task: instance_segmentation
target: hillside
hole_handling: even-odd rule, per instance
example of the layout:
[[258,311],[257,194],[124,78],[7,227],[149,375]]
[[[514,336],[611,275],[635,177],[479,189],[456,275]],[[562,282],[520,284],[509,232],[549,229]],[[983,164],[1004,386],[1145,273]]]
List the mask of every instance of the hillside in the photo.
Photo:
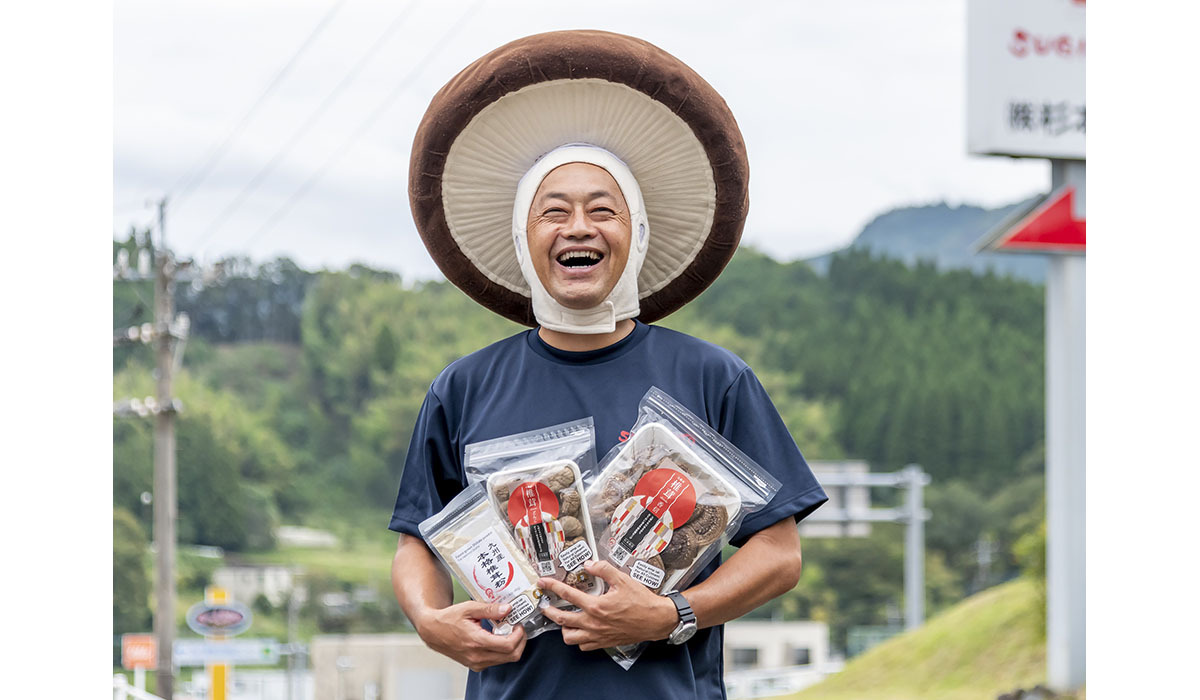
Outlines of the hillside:
[[1043,610],[1039,604],[1037,587],[1027,579],[1020,579],[979,592],[928,621],[923,627],[885,642],[849,662],[843,671],[791,698],[797,700],[991,700],[1019,688],[1029,689],[1045,680],[1045,641],[1041,631]]
[[[1024,201],[1000,208],[988,209],[970,205],[952,206],[942,203],[933,205],[898,208],[882,214],[867,224],[848,248],[866,250],[900,260],[911,266],[919,260],[934,261],[940,270],[967,269],[977,272],[993,271],[999,274],[1041,283],[1045,276],[1045,261],[1042,256],[986,253],[973,253],[973,244]],[[827,255],[811,259],[809,263],[822,272],[826,269],[829,259]]]
[[[311,272],[283,259],[262,263],[227,260],[225,277],[203,285],[177,287],[177,309],[192,318],[192,331],[173,390],[184,406],[177,425],[178,542],[221,548],[232,557],[267,562],[301,558],[310,571],[310,598],[373,587],[383,611],[362,609],[353,619],[322,616],[311,606],[301,613],[306,623],[325,633],[386,628],[399,612],[387,584],[388,522],[418,414],[433,378],[455,359],[520,330],[444,282],[404,284],[396,274],[359,267]],[[1044,291],[1023,280],[903,263],[860,248],[834,255],[824,276],[802,261],[782,262],[744,246],[713,285],[662,325],[719,344],[747,361],[807,459],[864,459],[880,472],[918,462],[933,480],[924,498],[934,516],[926,527],[928,605],[934,613],[1020,570],[1014,543],[1042,522],[1044,399]],[[832,648],[844,652],[852,627],[885,624],[902,599],[903,539],[900,528],[879,526],[869,538],[808,543],[803,584],[756,613],[762,618],[828,620]],[[113,417],[113,507],[127,527],[114,532],[132,562],[131,581],[114,600],[115,633],[141,631],[149,617],[149,568],[135,566],[152,533],[151,513],[141,495],[152,490],[153,423],[136,417]],[[113,400],[154,394],[153,353],[145,345],[113,347]],[[367,548],[368,561],[278,549],[275,534],[280,524],[328,529],[349,549]],[[151,322],[149,282],[113,281],[115,329]],[[980,567],[976,546],[985,539],[996,551],[990,567]],[[136,260],[146,243],[143,238],[114,245]],[[183,587],[199,595],[208,579],[199,569]]]

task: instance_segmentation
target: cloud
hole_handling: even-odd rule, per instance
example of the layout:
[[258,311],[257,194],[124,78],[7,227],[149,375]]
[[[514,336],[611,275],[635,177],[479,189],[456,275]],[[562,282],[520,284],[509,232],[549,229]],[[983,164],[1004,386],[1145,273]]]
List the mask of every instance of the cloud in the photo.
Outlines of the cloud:
[[[751,160],[751,212],[744,239],[782,258],[815,254],[843,245],[870,219],[891,207],[941,200],[997,205],[1020,199],[1049,185],[1045,162],[967,156],[965,145],[965,20],[961,0],[833,3],[757,3],[731,15],[725,2],[609,2],[601,13],[589,5],[528,0],[484,3],[452,42],[438,42],[471,5],[464,2],[419,2],[410,8],[392,3],[346,3],[251,121],[207,179],[169,210],[170,241],[183,253],[289,255],[303,264],[337,266],[353,260],[400,271],[408,278],[435,275],[409,216],[406,193],[408,151],[417,124],[432,94],[463,66],[494,47],[524,35],[554,29],[592,27],[632,34],[657,44],[696,68],[726,99],[743,129]],[[165,2],[118,1],[114,16],[114,204],[162,195],[200,166],[331,7],[330,2]],[[411,16],[217,231],[209,226],[282,149],[399,13]],[[341,148],[416,62],[436,50],[436,56],[371,129],[344,154]],[[275,227],[264,231],[263,224],[332,158],[337,161]],[[114,210],[114,231],[123,233],[144,211]]]

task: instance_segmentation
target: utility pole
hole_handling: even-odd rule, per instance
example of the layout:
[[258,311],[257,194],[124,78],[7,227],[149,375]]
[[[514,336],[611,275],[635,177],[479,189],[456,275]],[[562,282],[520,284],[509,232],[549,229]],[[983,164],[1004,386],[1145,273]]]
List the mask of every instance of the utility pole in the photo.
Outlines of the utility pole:
[[155,414],[154,459],[154,539],[156,546],[156,613],[154,619],[154,629],[158,642],[157,694],[166,700],[173,700],[173,665],[172,650],[175,633],[175,572],[176,524],[175,409],[172,395],[174,294],[174,262],[165,244],[165,214],[167,202],[165,196],[159,203],[159,244],[155,249],[155,337],[157,404],[160,409]]

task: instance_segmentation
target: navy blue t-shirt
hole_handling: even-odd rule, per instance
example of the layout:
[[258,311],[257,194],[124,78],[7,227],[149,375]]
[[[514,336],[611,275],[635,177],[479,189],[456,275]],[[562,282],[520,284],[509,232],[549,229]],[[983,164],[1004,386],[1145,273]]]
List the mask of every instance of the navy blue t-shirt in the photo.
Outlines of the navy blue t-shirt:
[[[789,516],[801,520],[827,499],[759,381],[744,362],[730,351],[678,332],[637,322],[633,332],[613,345],[594,351],[568,353],[545,344],[534,330],[522,332],[453,362],[435,379],[426,397],[414,431],[389,528],[419,538],[418,523],[438,512],[467,485],[461,458],[468,444],[592,416],[595,424],[597,456],[602,458],[636,422],[639,401],[652,385],[660,388],[700,417],[781,481],[782,487],[764,509],[747,515],[732,542],[739,545],[755,533]],[[601,651],[584,652],[563,642],[559,631],[549,631],[528,642],[521,660],[470,673],[466,698],[538,700],[565,697],[576,700],[638,697],[704,699],[725,697],[722,676],[722,626],[700,630],[686,645],[674,646],[655,641],[627,672]],[[715,559],[695,580],[705,580],[720,564]]]

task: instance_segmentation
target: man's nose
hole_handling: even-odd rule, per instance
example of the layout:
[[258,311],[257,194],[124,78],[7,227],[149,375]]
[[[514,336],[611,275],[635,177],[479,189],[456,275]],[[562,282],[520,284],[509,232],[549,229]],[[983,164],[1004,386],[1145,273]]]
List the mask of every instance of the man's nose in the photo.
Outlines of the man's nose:
[[596,235],[595,229],[587,215],[585,210],[581,208],[573,210],[567,226],[563,232],[563,235],[569,238],[584,238]]

